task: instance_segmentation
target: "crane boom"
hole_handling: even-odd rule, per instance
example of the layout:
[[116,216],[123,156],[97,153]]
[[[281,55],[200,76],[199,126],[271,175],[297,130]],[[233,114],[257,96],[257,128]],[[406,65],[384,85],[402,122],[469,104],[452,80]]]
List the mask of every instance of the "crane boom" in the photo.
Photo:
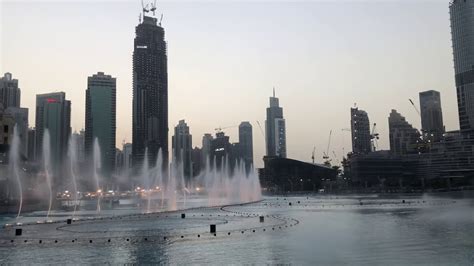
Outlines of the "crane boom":
[[411,104],[414,108],[420,117],[421,117],[421,113],[420,112],[414,103],[410,98],[409,100]]

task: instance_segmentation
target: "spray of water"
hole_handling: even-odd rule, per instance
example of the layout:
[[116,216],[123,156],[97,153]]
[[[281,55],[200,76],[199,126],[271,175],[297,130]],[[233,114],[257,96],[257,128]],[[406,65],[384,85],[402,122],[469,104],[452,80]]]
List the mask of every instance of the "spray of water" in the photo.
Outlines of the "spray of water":
[[150,212],[151,202],[150,180],[149,162],[148,155],[148,149],[145,149],[145,152],[143,166],[141,175],[144,186],[145,192],[147,195],[147,207],[146,212],[148,213]]
[[156,172],[155,185],[156,185],[160,188],[161,200],[161,206],[162,210],[164,206],[164,195],[165,197],[164,191],[165,191],[164,187],[163,170],[163,156],[162,151],[163,150],[159,149],[157,158],[156,167]]
[[76,212],[78,200],[78,194],[76,176],[76,171],[75,171],[77,159],[77,139],[73,136],[75,135],[71,135],[69,141],[69,146],[68,151],[69,149],[70,168],[70,172],[72,180],[74,192],[74,208],[73,212],[72,217],[74,217]]
[[49,191],[49,200],[48,211],[46,217],[48,220],[51,210],[52,206],[53,194],[52,190],[51,169],[51,150],[50,137],[49,130],[45,129],[44,133],[42,146],[43,148],[43,159],[44,169],[46,177],[46,179]]
[[100,187],[99,178],[99,172],[101,168],[101,155],[99,143],[97,138],[94,139],[93,150],[93,162],[94,172],[93,174],[96,185],[97,204],[96,213],[99,214],[101,210],[100,202],[101,200],[102,195],[102,191]]
[[9,165],[10,173],[15,176],[15,178],[17,182],[19,193],[19,206],[17,215],[17,219],[19,218],[21,213],[23,202],[23,197],[22,184],[19,172],[19,163],[20,155],[19,157],[20,144],[20,140],[17,125],[15,125],[14,128],[14,133],[11,145],[9,156]]

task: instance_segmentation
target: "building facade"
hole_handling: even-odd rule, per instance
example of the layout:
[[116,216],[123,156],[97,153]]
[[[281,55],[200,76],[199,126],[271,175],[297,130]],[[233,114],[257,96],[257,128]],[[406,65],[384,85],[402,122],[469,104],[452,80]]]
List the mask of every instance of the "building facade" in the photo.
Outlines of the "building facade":
[[93,146],[94,140],[97,138],[100,147],[101,155],[102,174],[108,177],[114,173],[116,161],[116,79],[99,71],[98,73],[88,77],[88,81],[86,93],[85,135],[85,151],[88,158],[92,158]]
[[370,125],[368,115],[366,111],[360,110],[356,107],[351,109],[351,125],[352,147],[352,152],[355,154],[368,154],[371,150],[371,140]]
[[213,138],[213,136],[209,133],[205,133],[202,139],[202,153],[203,165],[205,165],[207,160],[209,160],[211,155],[211,145]]
[[439,141],[442,137],[445,130],[444,129],[443,118],[442,114],[440,93],[438,91],[430,90],[419,93],[420,103],[420,111],[421,117],[422,133],[429,139],[435,141]]
[[137,26],[135,31],[136,35],[134,42],[133,65],[133,161],[134,166],[138,166],[142,164],[144,159],[145,149],[148,149],[148,156],[150,165],[154,165],[160,148],[163,154],[165,168],[168,164],[168,85],[167,62],[167,45],[165,41],[165,34],[164,30],[154,17],[143,16],[143,21]]
[[36,132],[35,128],[29,128],[28,131],[28,154],[27,156],[29,161],[36,161]]
[[122,148],[123,154],[123,158],[124,156],[123,163],[123,170],[125,173],[131,169],[132,167],[132,144],[130,143],[127,143],[123,144],[123,150]]
[[202,169],[203,171],[204,162],[206,161],[202,158],[203,152],[202,154],[202,149],[197,147],[194,147],[192,151],[192,166],[193,176],[198,176],[201,172]]
[[232,153],[232,146],[229,136],[226,136],[224,132],[217,132],[216,137],[212,139],[210,149],[210,159],[211,167],[215,166],[219,169],[224,167],[228,167],[228,163],[234,163],[231,157]]
[[[63,161],[67,156],[67,152],[69,137],[71,133],[70,120],[71,122],[71,102],[66,99],[66,94],[63,92],[56,92],[58,93],[38,94],[36,98],[36,148],[37,160],[42,158],[44,133],[47,129],[50,137],[51,151],[51,158],[53,166],[53,171],[57,178],[60,172]],[[59,185],[60,180],[55,180],[56,185]]]
[[473,17],[474,7],[474,1],[470,0],[453,0],[450,4],[450,15],[452,42],[454,61],[455,81],[457,93],[458,111],[461,131],[474,131],[474,37],[474,21]]
[[15,121],[13,117],[9,114],[6,114],[0,107],[0,145],[5,145],[5,147],[9,147],[11,143],[13,138]]
[[286,139],[286,129],[285,120],[283,117],[283,109],[279,105],[279,99],[275,97],[275,93],[273,90],[273,97],[270,97],[270,105],[266,111],[266,152],[267,156],[278,157],[286,158],[287,154]]
[[409,124],[403,116],[395,110],[392,109],[388,119],[389,125],[389,129],[390,151],[394,154],[400,155],[407,154],[411,154],[418,153],[418,147],[420,139],[420,134],[417,129],[413,128],[411,124]]
[[9,107],[14,107],[19,108],[20,106],[21,91],[18,87],[18,80],[12,78],[12,74],[10,73],[5,73],[3,77],[1,78],[0,79],[0,104],[2,104],[5,109]]
[[245,164],[249,167],[253,165],[253,140],[252,125],[247,121],[243,121],[239,126],[239,139],[241,154],[243,160]]
[[188,126],[184,120],[180,120],[178,124],[174,129],[174,134],[172,137],[173,162],[174,166],[182,167],[185,180],[188,182],[193,175],[192,164],[192,136]]
[[83,129],[79,131],[81,132],[75,132],[72,134],[72,138],[74,138],[76,146],[76,154],[79,165],[80,165],[84,164],[86,159],[85,142],[85,130]]

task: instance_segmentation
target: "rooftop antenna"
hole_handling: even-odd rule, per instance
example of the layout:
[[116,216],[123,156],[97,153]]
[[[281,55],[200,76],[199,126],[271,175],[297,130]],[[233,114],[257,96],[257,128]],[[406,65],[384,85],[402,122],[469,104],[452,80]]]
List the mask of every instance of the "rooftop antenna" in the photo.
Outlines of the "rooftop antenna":
[[153,16],[155,16],[156,4],[156,0],[153,1],[155,2],[151,5],[151,9],[150,10],[153,14]]
[[139,17],[139,25],[141,22],[142,14],[140,12]]
[[159,22],[159,26],[161,26],[161,23],[163,18],[163,14],[161,14],[160,21]]
[[273,87],[273,98],[275,98],[275,87]]

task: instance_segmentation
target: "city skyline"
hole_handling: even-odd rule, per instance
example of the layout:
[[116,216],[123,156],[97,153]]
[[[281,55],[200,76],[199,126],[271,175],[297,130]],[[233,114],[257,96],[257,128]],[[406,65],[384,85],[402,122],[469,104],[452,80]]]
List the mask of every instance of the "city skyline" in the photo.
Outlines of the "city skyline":
[[[349,109],[355,102],[370,115],[372,123],[376,123],[381,137],[378,149],[388,149],[388,127],[387,118],[391,109],[396,109],[415,127],[420,129],[420,120],[407,98],[417,99],[418,93],[430,89],[441,91],[446,130],[459,129],[450,38],[449,14],[445,13],[449,1],[438,1],[434,3],[340,3],[270,3],[266,5],[255,3],[183,3],[173,4],[165,2],[158,6],[158,11],[165,13],[163,22],[170,51],[169,60],[170,126],[184,117],[192,128],[194,143],[200,143],[204,133],[214,134],[213,128],[223,127],[247,120],[254,124],[254,156],[257,166],[261,166],[261,158],[265,152],[263,137],[256,126],[256,120],[263,124],[268,97],[274,85],[286,114],[288,157],[310,162],[312,147],[316,145],[316,161],[322,162],[322,153],[327,144],[327,131],[334,130],[332,149],[340,156],[344,144],[346,152],[350,149],[350,135],[340,130],[350,126]],[[109,11],[87,23],[76,16],[84,12],[97,12],[104,4],[34,3],[41,8],[22,12],[28,21],[41,14],[56,13],[32,28],[17,28],[11,19],[22,8],[22,4],[10,3],[2,4],[3,25],[13,25],[2,29],[2,34],[9,37],[2,41],[1,72],[11,72],[22,89],[22,105],[34,111],[34,105],[31,100],[37,94],[59,90],[65,91],[72,102],[72,132],[84,128],[84,95],[80,95],[86,87],[84,80],[91,72],[103,71],[117,78],[117,144],[120,148],[123,139],[131,143],[131,62],[133,30],[138,21],[139,3],[131,2],[106,5]],[[89,63],[83,63],[80,71],[64,71],[60,69],[64,62],[48,52],[53,48],[59,54],[71,52],[66,40],[58,39],[48,43],[49,48],[39,41],[27,50],[16,51],[10,46],[14,43],[19,44],[19,50],[26,47],[20,41],[28,31],[35,37],[42,37],[31,31],[36,27],[48,25],[64,18],[65,14],[73,25],[81,24],[83,32],[73,32],[79,36],[89,33],[98,38],[80,49],[86,53],[106,53]],[[354,34],[343,28],[344,21],[339,22],[323,14],[316,20],[302,9],[319,12],[335,11],[340,4],[351,5],[354,19],[359,23]],[[183,28],[192,25],[190,19],[182,19],[194,9],[216,15],[212,18],[203,18],[202,22],[209,28],[190,32]],[[46,74],[41,77],[33,75],[31,67],[43,57],[35,49],[40,49],[53,60],[44,66],[45,71],[58,70],[57,77]],[[285,8],[290,8],[286,23],[278,34],[269,28],[277,16],[259,12],[266,8],[281,14]],[[204,54],[220,45],[219,60],[210,58],[206,63],[185,46],[191,41],[196,43],[196,49]],[[245,26],[254,27],[246,33],[232,25],[226,15],[233,17],[249,5],[255,9],[239,14]],[[289,53],[284,57],[291,66],[279,66],[275,60],[269,60],[279,48],[304,48],[300,51],[285,49]],[[309,18],[318,42],[306,31],[304,36],[295,36],[293,29],[301,35],[303,29],[297,29]],[[384,38],[400,38],[391,44],[374,41],[371,47],[362,47],[378,35]],[[283,37],[284,41],[266,53],[258,55],[270,42]],[[104,33],[91,27],[92,22],[103,23],[113,29]],[[400,59],[384,56],[380,52],[389,54],[396,47],[404,52]],[[109,48],[107,36],[113,36],[125,44]],[[352,41],[351,45],[340,43],[341,39],[333,33],[334,29],[343,30],[340,34]],[[234,31],[247,37],[240,49]],[[361,43],[353,42],[357,32],[368,38]],[[106,60],[114,55],[119,55],[119,67]],[[377,15],[378,10],[390,7],[390,16]],[[237,139],[238,131],[234,129],[225,131],[232,139]],[[303,78],[296,75],[290,68],[303,69]],[[421,34],[414,34],[402,29],[423,29]],[[20,51],[30,56],[32,64],[28,65]],[[247,53],[241,60],[233,57],[231,50],[240,55]],[[438,67],[426,68],[434,57]],[[57,36],[72,37],[69,32],[57,32]],[[341,82],[337,70],[342,71],[347,78]],[[333,65],[326,63],[342,58],[341,64]],[[401,14],[407,20],[395,26]],[[375,16],[366,20],[360,15],[368,13]],[[305,121],[300,117],[308,113],[314,115]],[[34,112],[30,112],[30,126],[34,124]],[[110,21],[109,16],[127,18]],[[386,73],[380,70],[390,66],[392,71]],[[237,42],[236,47],[227,44],[229,40]],[[213,115],[206,122],[198,118]],[[223,75],[212,74],[221,68]],[[280,77],[287,71],[290,79]],[[318,65],[319,61],[326,65],[324,70]],[[420,21],[419,10],[425,11]],[[369,54],[373,54],[382,59],[376,60]],[[271,64],[278,66],[264,71]],[[222,22],[220,26],[213,26],[216,21]],[[338,49],[338,54],[334,54],[333,45]],[[329,60],[325,53],[336,57]],[[301,19],[296,19],[295,14],[302,15]],[[261,40],[265,35],[270,41]],[[394,34],[401,32],[404,38]],[[228,25],[229,31],[222,31]],[[204,108],[198,102],[206,103]],[[103,45],[95,45],[98,40]],[[210,40],[218,42],[212,45]]]

